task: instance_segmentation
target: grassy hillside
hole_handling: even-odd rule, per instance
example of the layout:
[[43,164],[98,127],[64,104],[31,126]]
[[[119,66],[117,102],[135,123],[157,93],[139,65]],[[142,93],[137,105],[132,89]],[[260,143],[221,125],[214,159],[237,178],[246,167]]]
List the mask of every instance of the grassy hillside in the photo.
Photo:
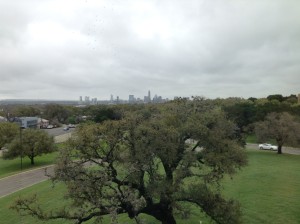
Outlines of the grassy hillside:
[[[247,152],[249,160],[249,166],[245,167],[236,175],[231,179],[227,177],[224,181],[224,194],[229,198],[234,198],[240,201],[242,207],[244,223],[288,223],[292,224],[300,223],[300,156],[283,154],[278,156],[275,152],[253,150],[249,149]],[[24,190],[18,192],[12,195],[0,199],[0,223],[20,223],[24,224],[39,223],[44,223],[39,221],[35,220],[30,217],[19,217],[15,212],[10,210],[9,207],[13,200],[20,195],[25,196],[29,194],[36,193],[41,196],[44,206],[48,208],[57,206],[62,204],[62,200],[64,189],[62,184],[52,190],[50,182],[46,181]],[[191,207],[192,215],[188,220],[183,220],[178,217],[178,223],[192,223],[199,224],[199,220],[203,223],[212,223],[193,207]],[[120,223],[134,223],[125,216],[121,216]],[[154,218],[143,216],[147,223],[158,223]],[[69,223],[61,220],[49,222],[50,224]],[[106,217],[104,223],[110,223],[109,217]]]
[[287,154],[279,155],[274,152],[253,150],[248,150],[249,165],[246,167],[231,181],[227,179],[224,184],[224,191],[227,196],[238,199],[241,203],[244,216],[244,223],[300,223],[300,156]]

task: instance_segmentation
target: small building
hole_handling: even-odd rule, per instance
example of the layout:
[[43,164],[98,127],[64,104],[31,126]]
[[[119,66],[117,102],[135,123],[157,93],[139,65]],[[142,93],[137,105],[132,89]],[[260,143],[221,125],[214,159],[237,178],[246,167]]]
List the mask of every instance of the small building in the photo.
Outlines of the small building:
[[21,127],[26,129],[27,128],[37,128],[38,126],[38,118],[36,117],[19,117],[14,119],[14,122],[18,123],[20,126]]
[[49,124],[49,120],[44,119],[40,118],[38,118],[38,124],[39,128],[43,129],[48,127],[50,123]]

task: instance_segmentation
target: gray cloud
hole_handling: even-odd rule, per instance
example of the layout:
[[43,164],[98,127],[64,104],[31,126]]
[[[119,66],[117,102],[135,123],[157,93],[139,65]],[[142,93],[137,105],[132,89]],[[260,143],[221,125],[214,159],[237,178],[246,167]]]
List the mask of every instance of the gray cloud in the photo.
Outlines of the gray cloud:
[[0,0],[0,76],[1,80],[0,99],[11,98],[77,99],[80,94],[107,100],[110,94],[118,95],[122,98],[127,98],[130,93],[140,97],[147,94],[148,89],[164,97],[201,95],[209,97],[249,96],[262,97],[277,93],[285,95],[299,93],[300,80],[299,76],[300,46],[299,40],[300,34],[300,4],[297,0],[231,1],[150,1],[129,1],[64,0],[40,1],[32,0],[16,4],[16,0],[9,1]]

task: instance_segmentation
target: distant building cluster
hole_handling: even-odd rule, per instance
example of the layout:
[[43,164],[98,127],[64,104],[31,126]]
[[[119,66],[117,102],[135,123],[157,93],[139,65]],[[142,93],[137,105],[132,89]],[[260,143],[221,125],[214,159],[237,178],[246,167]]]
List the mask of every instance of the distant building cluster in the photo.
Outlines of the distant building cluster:
[[84,101],[82,96],[81,95],[79,98],[79,104],[82,105],[94,105],[98,104],[98,102],[97,98],[92,98],[91,101],[89,96],[85,96]]
[[84,101],[82,96],[79,97],[79,105],[83,105],[81,106],[87,105],[106,104],[136,104],[155,103],[163,103],[169,101],[169,99],[165,98],[167,99],[162,98],[162,96],[159,96],[155,94],[153,98],[152,99],[151,94],[150,90],[149,90],[147,95],[142,98],[136,97],[133,95],[129,95],[128,100],[124,100],[119,98],[119,96],[118,95],[115,99],[111,93],[109,100],[99,101],[98,102],[97,98],[92,98],[91,101],[89,96],[85,96]]

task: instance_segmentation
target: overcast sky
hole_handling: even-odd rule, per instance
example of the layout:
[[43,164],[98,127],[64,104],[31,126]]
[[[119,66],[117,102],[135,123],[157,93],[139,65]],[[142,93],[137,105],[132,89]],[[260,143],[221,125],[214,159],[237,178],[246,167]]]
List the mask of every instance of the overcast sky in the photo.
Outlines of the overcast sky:
[[300,0],[146,0],[8,0],[0,0],[0,99],[63,99],[78,100],[80,96],[96,97],[100,99],[109,99],[111,94],[127,100],[129,93],[142,98],[150,89],[152,95],[157,94],[166,97],[199,95],[209,98],[244,97],[265,97],[271,94],[287,95],[300,93]]

